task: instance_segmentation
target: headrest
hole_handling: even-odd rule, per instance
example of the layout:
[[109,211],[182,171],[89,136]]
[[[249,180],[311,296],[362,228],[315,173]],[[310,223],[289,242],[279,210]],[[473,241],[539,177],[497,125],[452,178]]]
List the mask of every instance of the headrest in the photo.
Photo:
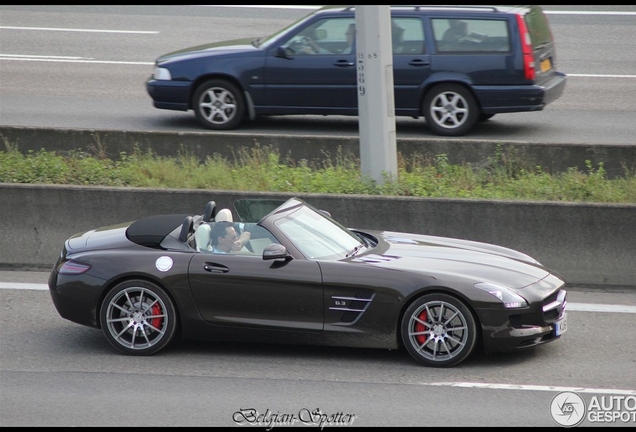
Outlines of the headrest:
[[203,223],[196,229],[195,234],[195,238],[196,246],[198,251],[203,250],[213,250],[210,243],[211,231],[211,226],[207,223]]
[[230,210],[226,208],[219,210],[215,217],[215,222],[220,222],[224,221],[233,222],[233,219],[232,214]]

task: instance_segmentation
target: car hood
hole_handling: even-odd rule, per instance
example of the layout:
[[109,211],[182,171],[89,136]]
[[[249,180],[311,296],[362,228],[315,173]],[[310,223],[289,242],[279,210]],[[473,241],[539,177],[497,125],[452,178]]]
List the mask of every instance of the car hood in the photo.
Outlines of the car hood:
[[157,59],[157,64],[161,64],[169,61],[180,60],[195,59],[201,57],[208,57],[212,54],[217,55],[243,53],[257,51],[259,50],[252,45],[253,38],[246,38],[240,39],[211,43],[187,48],[165,54],[161,56]]
[[480,281],[504,284],[513,288],[523,288],[549,276],[551,271],[526,254],[504,247],[479,242],[450,238],[385,231],[371,233],[382,240],[379,246],[383,253],[378,255],[373,252],[379,248],[357,256],[356,261],[397,270],[420,271],[426,275],[442,279],[450,277],[476,279]]

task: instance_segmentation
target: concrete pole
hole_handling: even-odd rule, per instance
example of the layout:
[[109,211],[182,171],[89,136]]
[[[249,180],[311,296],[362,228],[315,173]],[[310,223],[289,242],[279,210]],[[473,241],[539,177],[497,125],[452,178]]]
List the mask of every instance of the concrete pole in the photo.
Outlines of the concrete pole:
[[355,5],[356,29],[356,54],[358,88],[359,126],[361,166],[362,174],[370,177],[380,184],[384,184],[385,180],[397,180],[397,162],[392,51],[390,6],[386,5],[374,6],[370,5],[362,6]]

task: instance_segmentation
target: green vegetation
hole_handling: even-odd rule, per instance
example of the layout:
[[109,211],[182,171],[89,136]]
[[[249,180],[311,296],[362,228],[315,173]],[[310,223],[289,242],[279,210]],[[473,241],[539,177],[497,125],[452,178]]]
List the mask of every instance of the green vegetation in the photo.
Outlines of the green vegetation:
[[5,142],[6,151],[0,152],[0,182],[11,183],[118,186],[127,187],[176,188],[305,193],[365,194],[374,195],[515,200],[616,203],[636,203],[636,173],[627,172],[620,178],[608,179],[602,165],[594,166],[588,161],[586,173],[573,168],[562,174],[549,174],[540,167],[531,167],[514,157],[500,152],[493,156],[486,167],[477,168],[466,165],[450,165],[446,156],[442,154],[430,160],[419,158],[408,160],[398,156],[398,180],[387,180],[381,185],[361,175],[359,160],[337,156],[334,163],[328,158],[320,164],[286,160],[270,148],[257,147],[241,149],[232,162],[214,154],[203,161],[185,153],[173,158],[160,157],[149,152],[122,153],[117,160],[104,157],[98,152],[91,154],[79,152],[63,155],[48,151],[21,153]]

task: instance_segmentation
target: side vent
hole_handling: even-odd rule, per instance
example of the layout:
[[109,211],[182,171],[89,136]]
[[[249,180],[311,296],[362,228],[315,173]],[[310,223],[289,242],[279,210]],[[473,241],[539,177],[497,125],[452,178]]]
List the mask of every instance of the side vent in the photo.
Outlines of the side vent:
[[349,325],[353,324],[359,320],[373,300],[375,294],[371,293],[359,293],[354,296],[340,296],[336,295],[332,296],[332,305],[328,308],[333,311],[342,311],[342,315],[338,324]]

